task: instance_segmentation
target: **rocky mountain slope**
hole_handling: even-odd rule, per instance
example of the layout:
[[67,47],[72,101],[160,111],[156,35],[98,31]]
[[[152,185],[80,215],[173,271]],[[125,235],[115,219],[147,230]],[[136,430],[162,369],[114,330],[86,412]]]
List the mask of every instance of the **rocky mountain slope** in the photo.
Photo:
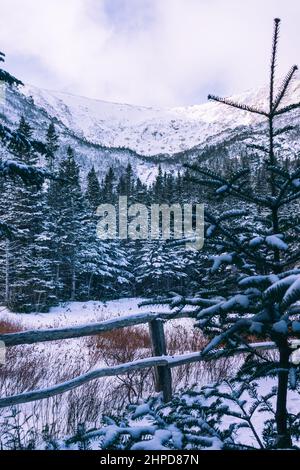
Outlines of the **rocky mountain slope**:
[[[55,121],[61,142],[61,153],[65,152],[66,145],[71,145],[75,148],[77,157],[84,173],[94,164],[101,178],[110,166],[114,166],[117,172],[130,161],[138,175],[144,182],[149,182],[156,173],[158,163],[168,170],[179,169],[183,162],[199,155],[204,155],[209,149],[216,148],[219,153],[225,150],[228,157],[242,151],[252,138],[250,136],[253,129],[256,133],[255,142],[262,140],[266,127],[260,115],[253,115],[213,102],[192,106],[163,109],[105,102],[53,91],[43,90],[28,85],[19,90],[6,89],[6,100],[0,104],[0,121],[14,125],[22,114],[31,122],[39,137],[43,138],[46,129],[51,119]],[[292,116],[295,131],[281,137],[282,145],[287,153],[296,154],[300,149],[298,138],[300,127],[300,113],[297,109]],[[242,103],[247,103],[267,109],[267,88],[248,92],[233,98]],[[300,101],[300,80],[295,80],[290,88],[286,103]],[[285,115],[277,119],[279,126],[285,125]]]

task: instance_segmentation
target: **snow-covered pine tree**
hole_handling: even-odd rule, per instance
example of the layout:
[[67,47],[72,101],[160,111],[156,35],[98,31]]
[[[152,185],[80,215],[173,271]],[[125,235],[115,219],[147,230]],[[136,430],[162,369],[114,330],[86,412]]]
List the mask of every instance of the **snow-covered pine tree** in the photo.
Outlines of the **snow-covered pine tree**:
[[[60,201],[61,197],[61,182],[57,179],[50,179],[46,188],[46,207],[47,213],[45,217],[45,224],[48,234],[48,255],[51,262],[51,270],[52,282],[54,287],[54,291],[52,295],[52,303],[53,305],[59,301],[60,294],[62,287],[59,276],[59,272],[60,260],[58,259],[59,247],[60,243],[58,230]],[[59,148],[59,137],[57,133],[53,122],[51,122],[47,130],[46,137],[46,151],[45,155],[46,163],[46,168],[54,175],[58,175],[58,165],[57,152]]]
[[47,167],[48,167],[50,171],[54,171],[55,167],[55,159],[56,153],[59,147],[58,140],[58,136],[56,132],[55,126],[53,122],[51,122],[47,130],[46,137],[46,153],[45,157],[47,162]]
[[57,182],[57,205],[56,209],[57,215],[57,255],[59,264],[57,270],[57,277],[63,288],[62,297],[66,300],[75,300],[77,293],[78,279],[81,269],[81,262],[80,260],[82,247],[84,243],[86,235],[86,213],[83,194],[80,182],[80,174],[79,167],[75,160],[73,148],[68,147],[66,157],[60,162],[59,169],[59,178]]
[[100,240],[97,236],[97,225],[98,219],[96,213],[97,208],[101,202],[102,194],[98,178],[93,167],[87,177],[87,189],[85,195],[85,237],[81,245],[81,249],[79,257],[80,265],[81,283],[80,290],[82,298],[87,299],[103,299],[116,295],[122,295],[124,286],[129,286],[130,273],[128,269],[129,263],[126,258],[126,254],[120,241],[114,240]]
[[[265,109],[236,102],[210,95],[209,99],[243,111],[256,114],[266,119],[268,126],[266,143],[256,148],[264,155],[263,167],[268,177],[268,186],[263,193],[254,192],[250,184],[250,170],[243,168],[226,178],[198,165],[192,165],[191,168],[200,185],[211,188],[212,192],[219,201],[226,200],[233,208],[218,215],[207,210],[205,216],[207,225],[206,237],[215,249],[213,264],[205,292],[192,302],[198,306],[198,326],[213,338],[203,351],[203,356],[222,345],[227,345],[228,352],[240,344],[248,344],[249,352],[256,354],[249,342],[250,335],[272,340],[278,346],[279,362],[274,362],[272,371],[278,378],[276,413],[277,438],[274,446],[278,448],[288,448],[292,445],[288,424],[287,401],[288,379],[293,370],[290,363],[290,356],[292,352],[289,340],[300,335],[300,319],[298,302],[300,298],[300,253],[298,242],[300,227],[299,213],[300,185],[300,171],[299,167],[291,171],[285,169],[280,157],[280,148],[277,144],[277,137],[292,129],[287,118],[282,125],[282,117],[287,116],[300,107],[300,103],[290,104],[284,101],[289,86],[298,67],[293,66],[282,83],[279,89],[275,94],[275,76],[280,20],[275,18],[270,77],[269,108]],[[222,288],[217,295],[210,295],[217,277]]]
[[[17,137],[22,142],[23,148],[36,152],[44,156],[46,153],[45,147],[43,143],[11,129],[0,123],[0,177],[6,178],[11,178],[18,177],[22,179],[23,183],[41,186],[46,178],[52,176],[41,168],[34,167],[26,165],[23,161],[21,165],[17,154],[16,156],[11,145],[11,141],[16,141]],[[16,87],[21,86],[24,84],[1,67],[1,62],[5,62],[5,54],[0,51],[0,82],[4,83],[4,87]]]
[[135,181],[133,172],[131,164],[129,163],[126,168],[124,180],[124,191],[123,195],[127,195],[128,199],[129,197],[129,201],[134,193]]
[[161,165],[159,165],[158,170],[158,174],[154,183],[153,188],[153,192],[155,199],[157,203],[161,202],[163,199],[163,182],[164,184],[163,178],[163,174],[162,170]]
[[[0,67],[0,82],[2,82],[10,86],[22,86],[23,84],[20,80],[13,76],[8,72],[4,70]],[[5,61],[5,54],[2,52],[0,52],[0,63]]]
[[135,183],[134,194],[134,200],[137,202],[142,203],[144,204],[149,202],[149,197],[147,185],[141,182],[140,178],[137,178]]
[[[27,312],[34,310],[46,310],[48,305],[48,300],[53,288],[51,281],[50,261],[48,255],[48,236],[45,225],[45,200],[43,187],[39,185],[24,185],[20,177],[15,175],[14,180],[9,179],[3,182],[3,188],[1,209],[3,221],[8,225],[14,227],[12,237],[6,237],[6,241],[1,243],[1,261],[2,269],[5,274],[4,291],[4,302],[16,311]],[[32,136],[32,130],[22,116],[18,129],[12,135],[7,150],[14,155],[16,168],[24,166],[29,169],[34,167],[38,161],[38,156],[31,144]]]
[[187,269],[187,258],[182,248],[169,246],[165,240],[140,241],[140,247],[136,254],[135,267],[135,278],[139,291],[144,294],[162,293],[166,290],[175,289],[182,289],[183,284],[187,277],[186,271]]
[[104,179],[102,197],[103,202],[107,202],[108,203],[113,204],[115,200],[115,174],[114,169],[110,167]]
[[89,299],[99,297],[99,284],[103,280],[107,281],[112,277],[109,271],[110,258],[108,249],[105,249],[107,244],[101,240],[97,239],[96,230],[97,224],[96,211],[101,201],[102,194],[99,182],[94,166],[93,165],[87,176],[87,187],[85,195],[86,224],[85,229],[86,236],[80,254],[80,264],[81,284],[80,289],[82,297]]
[[87,178],[87,187],[85,196],[88,203],[92,211],[95,212],[98,206],[100,205],[101,201],[101,189],[100,184],[94,167],[94,165],[88,173]]

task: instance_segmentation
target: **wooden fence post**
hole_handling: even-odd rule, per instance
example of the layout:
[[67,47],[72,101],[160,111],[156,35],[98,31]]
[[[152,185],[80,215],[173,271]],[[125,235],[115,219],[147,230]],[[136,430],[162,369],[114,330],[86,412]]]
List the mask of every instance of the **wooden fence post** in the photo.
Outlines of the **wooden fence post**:
[[[163,322],[160,318],[149,322],[149,328],[152,345],[152,348],[154,356],[163,356],[167,354],[166,345]],[[155,387],[157,392],[163,392],[163,398],[165,402],[171,401],[172,397],[172,378],[171,371],[170,367],[166,366],[156,366],[155,369]]]

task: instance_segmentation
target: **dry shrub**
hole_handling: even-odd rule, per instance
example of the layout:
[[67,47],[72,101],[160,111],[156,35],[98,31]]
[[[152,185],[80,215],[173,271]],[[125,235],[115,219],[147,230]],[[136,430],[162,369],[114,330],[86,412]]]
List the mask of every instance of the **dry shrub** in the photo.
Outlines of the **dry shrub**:
[[[218,382],[230,376],[231,375],[234,358],[223,358],[221,359],[212,361],[212,360],[197,362],[183,365],[172,369],[172,376],[174,389],[176,390],[189,387],[193,384],[202,385],[209,383]],[[209,339],[203,335],[202,331],[196,328],[192,328],[189,326],[177,325],[168,331],[166,336],[168,353],[172,355],[177,354],[181,354],[195,352],[201,352],[208,343]]]
[[200,330],[195,328],[191,329],[181,325],[177,325],[171,330],[166,334],[167,348],[168,352],[172,355],[177,354],[182,354],[186,352],[195,352],[200,351],[206,346],[208,341]]
[[[125,363],[142,359],[151,355],[151,343],[149,333],[146,329],[139,327],[131,327],[110,331],[90,338],[88,342],[94,363],[101,361],[110,367]],[[110,404],[110,408],[119,409],[123,408],[126,404],[135,402],[147,394],[151,393],[154,387],[153,378],[153,369],[145,369],[129,372],[121,376],[116,376],[113,388],[112,387],[109,394]]]
[[89,338],[88,345],[94,351],[95,359],[104,359],[107,365],[115,365],[139,359],[148,355],[151,349],[151,344],[149,334],[147,330],[136,327],[119,329],[100,334]]
[[86,427],[97,427],[101,416],[101,408],[104,409],[108,406],[105,395],[105,381],[93,381],[85,384],[81,387],[71,391],[66,395],[68,413],[66,415],[66,434],[72,434],[76,433],[79,424],[85,423]]
[[148,331],[144,329],[137,327],[130,327],[128,328],[122,328],[100,334],[93,337],[96,341],[95,347],[103,349],[107,349],[128,350],[146,348],[150,348],[151,345]]
[[[86,372],[94,367],[113,366],[138,360],[152,355],[150,338],[147,326],[138,326],[111,331],[91,337],[42,345],[19,346],[7,349],[7,362],[5,366],[0,367],[0,396],[7,396],[34,389],[41,388],[70,379]],[[61,395],[29,404],[20,405],[21,417],[29,418],[27,426],[39,431],[47,425],[52,436],[57,437],[75,433],[79,423],[87,423],[88,427],[97,427],[103,413],[108,414],[122,409],[129,403],[134,403],[154,392],[154,368],[139,370],[115,377],[109,377],[90,382],[77,389]],[[194,384],[203,385],[232,375],[233,358],[188,364],[172,369],[174,391],[183,388],[188,388]],[[189,325],[182,325],[175,321],[166,324],[167,353],[173,355],[201,351],[208,341],[200,331]],[[10,322],[1,322],[2,332],[21,331],[20,325]],[[0,427],[5,411],[0,411]]]
[[20,322],[15,321],[6,319],[1,319],[0,322],[0,334],[6,334],[19,332],[23,330],[23,329]]
[[[114,366],[151,356],[151,343],[148,329],[141,326],[114,330],[88,339],[90,353],[93,357],[93,364],[103,360],[107,366]],[[198,362],[183,365],[172,369],[173,386],[175,390],[190,386],[195,383],[203,385],[224,379],[229,377],[233,359],[228,357],[217,361]],[[120,408],[127,403],[131,403],[144,396],[154,391],[154,369],[148,369],[127,373],[126,375],[118,376],[114,387],[110,395],[114,408]],[[208,340],[200,330],[192,327],[174,323],[166,332],[166,339],[167,353],[171,355],[199,352],[207,345]]]

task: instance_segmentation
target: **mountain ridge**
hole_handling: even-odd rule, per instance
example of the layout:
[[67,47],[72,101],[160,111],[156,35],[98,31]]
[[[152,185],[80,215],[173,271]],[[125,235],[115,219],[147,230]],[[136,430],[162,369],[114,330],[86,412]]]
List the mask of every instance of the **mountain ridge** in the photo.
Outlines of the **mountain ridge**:
[[[32,96],[36,104],[45,109],[58,118],[67,126],[90,141],[108,147],[122,148],[126,147],[144,156],[171,155],[185,151],[203,144],[211,137],[223,131],[241,126],[255,125],[262,122],[262,117],[234,109],[225,109],[223,105],[212,102],[182,107],[167,108],[149,107],[95,100],[72,94],[39,89],[34,87],[26,86],[25,93]],[[240,102],[267,108],[264,96],[268,96],[266,88],[251,90],[232,98]],[[300,80],[294,80],[291,86],[291,90],[287,99],[288,104],[292,99],[292,95],[300,101]]]
[[[211,102],[183,107],[163,108],[140,106],[96,100],[72,94],[40,89],[27,84],[19,90],[7,87],[5,104],[0,107],[0,120],[15,126],[21,115],[25,116],[37,133],[39,138],[43,139],[48,125],[53,119],[57,126],[63,154],[67,145],[73,146],[84,175],[93,164],[101,179],[111,165],[118,172],[130,162],[136,174],[145,182],[150,183],[157,174],[157,166],[160,162],[166,171],[180,170],[183,163],[203,153],[208,148],[221,145],[225,146],[229,157],[239,151],[253,139],[251,135],[254,130],[257,135],[255,139],[263,140],[265,129],[263,117],[234,109],[215,102]],[[251,90],[232,98],[242,103],[267,108],[267,88],[263,88],[256,90]],[[281,137],[281,142],[286,151],[299,152],[300,148],[297,137],[300,131],[300,113],[297,109],[291,116],[296,131],[290,135]],[[293,80],[285,104],[300,100],[300,80]],[[279,126],[286,125],[285,115],[277,118]]]

